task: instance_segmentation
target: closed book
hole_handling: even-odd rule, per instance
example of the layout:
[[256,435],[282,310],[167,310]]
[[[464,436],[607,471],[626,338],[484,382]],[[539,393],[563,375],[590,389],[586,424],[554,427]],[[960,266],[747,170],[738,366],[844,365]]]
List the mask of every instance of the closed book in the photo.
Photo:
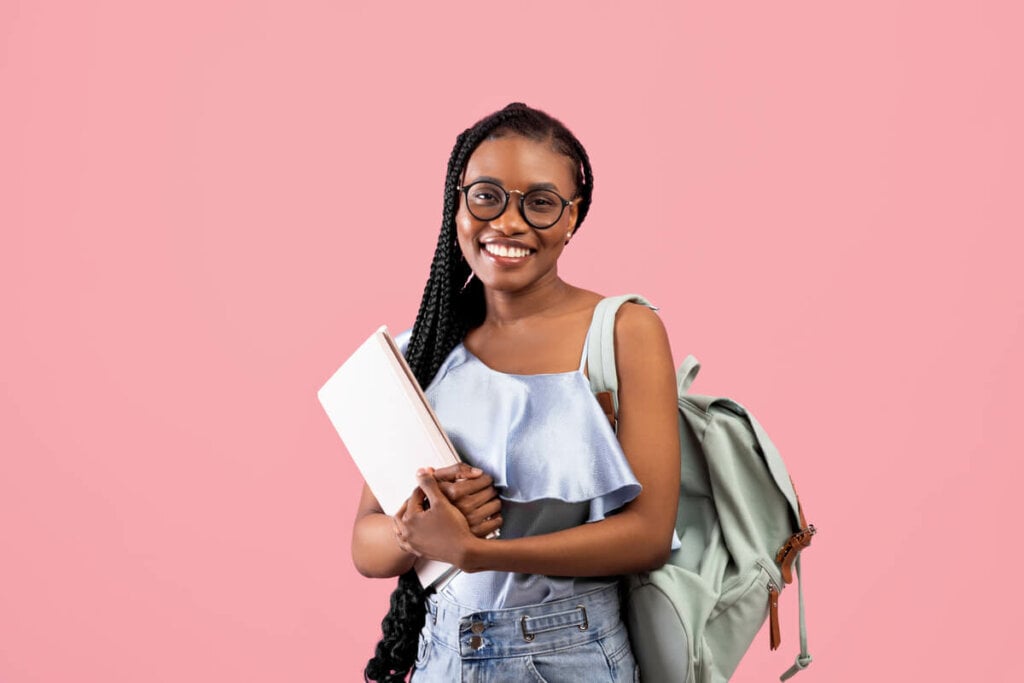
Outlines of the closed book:
[[[318,398],[367,484],[386,514],[394,515],[417,485],[416,470],[423,467],[441,468],[457,463],[460,459],[386,326],[382,326],[367,339],[326,382],[318,392]],[[423,586],[440,585],[456,571],[450,564],[421,558],[414,566]]]

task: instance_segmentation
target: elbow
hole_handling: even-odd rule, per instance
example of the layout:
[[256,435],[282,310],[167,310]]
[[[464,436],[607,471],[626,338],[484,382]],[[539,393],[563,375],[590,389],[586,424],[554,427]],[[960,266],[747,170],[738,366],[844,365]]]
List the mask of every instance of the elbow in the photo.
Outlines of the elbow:
[[353,554],[353,564],[358,573],[365,578],[385,578],[378,573],[374,571],[372,566],[362,562]]
[[[634,517],[630,516],[632,524],[625,532],[626,544],[623,548],[623,558],[628,557],[621,573],[638,573],[652,571],[666,565],[672,554],[672,542],[675,531],[674,520],[654,521],[638,516]],[[628,513],[624,513],[621,518],[625,518]]]
[[374,570],[372,563],[364,561],[364,559],[354,546],[351,550],[351,557],[353,565],[359,574],[367,578],[382,578]]
[[637,566],[630,569],[629,573],[636,573],[653,571],[660,568],[666,564],[671,554],[670,548],[658,548],[652,550],[637,558]]
[[393,564],[386,565],[379,562],[361,561],[354,553],[353,558],[353,564],[358,573],[364,577],[369,578],[390,578],[399,576],[413,567],[415,558],[410,556],[408,562],[397,562]]
[[354,543],[351,549],[351,557],[353,565],[359,574],[367,578],[390,578],[401,575],[413,567],[416,558],[408,553],[394,556],[374,552],[374,548],[358,547]]
[[631,573],[652,571],[665,565],[668,561],[672,554],[671,543],[671,534],[667,541],[663,536],[659,534],[648,539],[641,545],[642,551],[636,555],[637,563],[637,568],[631,570]]
[[671,547],[670,544],[659,547],[653,554],[652,562],[646,571],[651,571],[659,568],[665,565],[668,561],[671,555]]

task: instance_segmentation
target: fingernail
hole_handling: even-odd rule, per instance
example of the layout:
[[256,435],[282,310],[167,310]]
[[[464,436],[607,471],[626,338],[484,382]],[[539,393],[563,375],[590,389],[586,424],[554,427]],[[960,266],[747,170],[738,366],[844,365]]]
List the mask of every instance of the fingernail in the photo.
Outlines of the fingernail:
[[476,467],[472,467],[471,470],[472,473],[477,474],[481,474],[482,472],[482,470],[481,469]]
[[419,468],[416,472],[417,477],[418,476],[425,476],[427,473],[427,469],[423,468]]

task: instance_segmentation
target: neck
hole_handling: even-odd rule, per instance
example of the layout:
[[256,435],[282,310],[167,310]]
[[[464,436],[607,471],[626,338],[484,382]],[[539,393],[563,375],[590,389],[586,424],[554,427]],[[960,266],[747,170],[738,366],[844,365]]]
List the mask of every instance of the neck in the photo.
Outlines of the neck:
[[497,291],[485,288],[484,294],[487,310],[484,324],[496,327],[514,325],[523,320],[552,310],[558,303],[563,301],[573,288],[553,273],[550,278],[546,278],[533,284],[527,289],[514,292]]

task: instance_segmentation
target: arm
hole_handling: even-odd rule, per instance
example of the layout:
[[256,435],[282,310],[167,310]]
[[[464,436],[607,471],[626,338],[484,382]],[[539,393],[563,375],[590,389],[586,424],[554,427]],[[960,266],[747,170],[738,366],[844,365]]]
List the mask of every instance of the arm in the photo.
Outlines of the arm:
[[[428,472],[420,475],[421,485],[398,513],[401,547],[413,553],[450,562],[466,571],[495,570],[564,576],[599,576],[635,572],[660,566],[668,557],[678,498],[679,464],[678,420],[674,371],[667,336],[658,316],[644,306],[628,305],[621,309],[616,322],[616,356],[619,379],[619,441],[643,490],[635,500],[604,520],[549,534],[506,540],[484,540],[474,537],[459,521],[456,511],[447,505]],[[421,505],[426,498],[431,502],[428,510]]]
[[[378,501],[369,488],[364,484],[353,529],[351,550],[353,561],[358,571],[366,577],[382,578],[400,575],[412,567],[417,557],[399,547],[394,519],[383,512]],[[484,538],[501,526],[500,501],[490,476],[464,463],[458,464],[434,471],[440,492],[462,516],[471,534]]]

